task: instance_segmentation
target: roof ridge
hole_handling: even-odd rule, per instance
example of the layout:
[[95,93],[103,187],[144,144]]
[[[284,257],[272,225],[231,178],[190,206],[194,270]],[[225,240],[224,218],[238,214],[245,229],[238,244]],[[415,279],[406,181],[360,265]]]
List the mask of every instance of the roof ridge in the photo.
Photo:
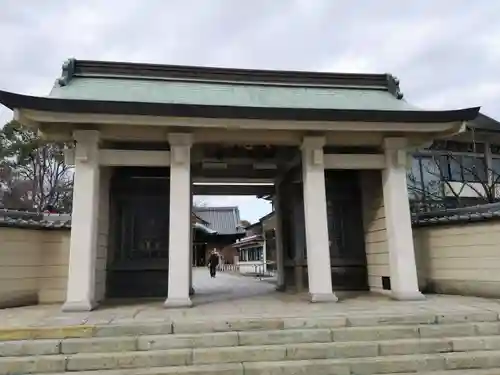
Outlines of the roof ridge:
[[400,100],[403,96],[399,87],[399,80],[391,74],[385,73],[346,73],[297,70],[274,70],[197,66],[193,66],[124,62],[85,60],[79,60],[71,58],[63,63],[61,76],[55,83],[60,86],[67,86],[75,76],[92,75],[142,77],[149,77],[179,79],[192,79],[198,81],[215,81],[242,82],[266,84],[292,84],[306,87],[310,85],[324,85],[325,87],[350,86],[379,89],[384,89]]
[[239,207],[237,206],[196,206],[198,207],[193,207],[194,210],[201,209],[201,210],[206,209],[218,209],[231,210],[238,209],[239,211]]

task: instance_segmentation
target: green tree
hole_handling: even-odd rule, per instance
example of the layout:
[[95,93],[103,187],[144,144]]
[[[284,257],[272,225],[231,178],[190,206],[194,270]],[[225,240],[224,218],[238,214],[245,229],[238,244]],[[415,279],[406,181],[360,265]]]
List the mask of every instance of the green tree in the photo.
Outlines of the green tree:
[[22,125],[13,119],[0,130],[0,187],[2,191],[2,202],[5,208],[31,209],[41,212],[47,207],[51,206],[63,212],[68,212],[71,208],[73,181],[73,172],[71,167],[65,164],[63,151],[67,144],[63,143],[47,142],[41,139],[35,131]]

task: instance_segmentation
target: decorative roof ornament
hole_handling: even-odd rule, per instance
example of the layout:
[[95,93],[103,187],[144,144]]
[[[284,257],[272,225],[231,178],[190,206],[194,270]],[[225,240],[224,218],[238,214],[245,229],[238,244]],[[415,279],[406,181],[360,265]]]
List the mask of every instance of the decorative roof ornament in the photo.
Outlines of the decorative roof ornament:
[[387,83],[388,91],[399,100],[403,99],[404,95],[401,91],[399,86],[400,82],[399,79],[391,74],[388,73],[386,74],[387,78]]
[[70,58],[63,63],[62,68],[62,73],[61,77],[57,79],[56,83],[60,86],[62,87],[68,85],[71,80],[72,79],[75,72],[76,59],[74,58]]

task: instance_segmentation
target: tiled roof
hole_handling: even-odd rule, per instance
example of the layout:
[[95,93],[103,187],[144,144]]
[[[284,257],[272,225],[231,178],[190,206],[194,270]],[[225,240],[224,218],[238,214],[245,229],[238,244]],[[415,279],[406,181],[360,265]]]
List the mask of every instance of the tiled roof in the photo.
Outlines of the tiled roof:
[[219,234],[242,234],[246,231],[240,226],[240,215],[238,207],[234,206],[229,207],[197,207],[193,208],[194,213],[207,222],[207,226]]
[[470,128],[475,130],[491,132],[500,132],[500,122],[488,116],[481,113],[480,112],[476,119],[469,121],[467,125]]
[[426,226],[442,224],[453,224],[473,222],[495,219],[500,219],[500,203],[494,203],[477,206],[474,206],[433,212],[416,214],[412,216],[412,222],[414,226]]
[[48,97],[36,97],[0,90],[0,103],[13,110],[26,109],[54,112],[159,116],[208,118],[280,120],[285,121],[344,121],[444,123],[471,120],[477,117],[479,107],[456,110],[424,110],[417,108],[405,101],[399,87],[399,80],[389,74],[365,74],[235,69],[79,60],[71,59],[64,64],[62,73]]
[[[127,88],[133,87],[136,92],[141,95],[141,83],[152,83],[151,89],[144,92],[146,96],[155,98],[159,95],[171,95],[163,90],[158,91],[154,89],[160,82],[160,89],[164,83],[173,84],[168,91],[172,91],[176,98],[185,99],[192,97],[193,93],[192,88],[186,92],[181,89],[185,86],[175,86],[176,83],[190,84],[189,83],[201,84],[201,94],[209,92],[213,95],[203,96],[205,100],[212,100],[217,98],[223,89],[225,83],[230,83],[231,89],[235,89],[235,84],[244,88],[268,86],[280,86],[284,88],[352,88],[356,90],[362,89],[386,92],[396,99],[400,99],[404,96],[400,92],[398,79],[389,74],[370,74],[265,70],[169,65],[103,61],[77,60],[73,58],[66,61],[62,68],[62,75],[56,82],[53,94],[63,92],[56,89],[73,86],[82,91],[87,92],[91,89],[93,95],[105,95],[107,89],[112,89],[114,94],[125,94],[114,83],[119,86],[125,84]],[[94,86],[86,87],[85,81],[104,84],[101,88],[105,92],[99,92]],[[238,100],[243,98],[236,91],[227,93],[231,100]],[[202,89],[208,85],[217,85],[206,92]],[[179,95],[179,88],[184,95]],[[249,95],[245,100],[252,99]],[[113,97],[113,100],[122,100]],[[137,102],[137,97],[132,100]],[[304,105],[299,103],[300,108]]]
[[245,237],[244,237],[236,241],[233,245],[235,247],[241,247],[249,245],[256,243],[261,243],[264,239],[264,237],[260,234],[257,234]]
[[4,210],[0,210],[0,227],[11,227],[35,229],[71,229],[71,216],[66,214],[39,214],[30,212],[2,209]]
[[[71,215],[67,214],[41,214],[30,212],[4,209],[0,209],[0,227],[12,227],[38,229],[71,229]],[[195,213],[204,223],[194,223],[194,227],[210,234],[220,233],[221,234],[228,234],[241,233],[244,231],[232,229],[236,227],[235,222],[239,223],[239,211],[237,207],[213,207],[208,210],[204,210],[200,216],[198,212]],[[209,221],[205,218],[211,218],[215,224],[205,225]],[[222,232],[215,228],[224,229]]]

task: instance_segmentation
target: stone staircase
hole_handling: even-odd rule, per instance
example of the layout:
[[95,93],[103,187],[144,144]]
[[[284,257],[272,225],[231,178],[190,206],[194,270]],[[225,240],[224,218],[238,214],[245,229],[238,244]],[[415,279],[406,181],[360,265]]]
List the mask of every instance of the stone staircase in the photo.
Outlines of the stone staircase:
[[129,324],[90,325],[12,329],[0,329],[0,374],[59,374],[63,373],[113,375],[139,374],[144,375],[178,374],[219,375],[292,375],[395,374],[415,373],[440,375],[500,375],[500,323],[497,311],[440,314],[418,313],[408,315],[364,315],[297,318],[232,319],[215,321],[199,321],[149,322]]

